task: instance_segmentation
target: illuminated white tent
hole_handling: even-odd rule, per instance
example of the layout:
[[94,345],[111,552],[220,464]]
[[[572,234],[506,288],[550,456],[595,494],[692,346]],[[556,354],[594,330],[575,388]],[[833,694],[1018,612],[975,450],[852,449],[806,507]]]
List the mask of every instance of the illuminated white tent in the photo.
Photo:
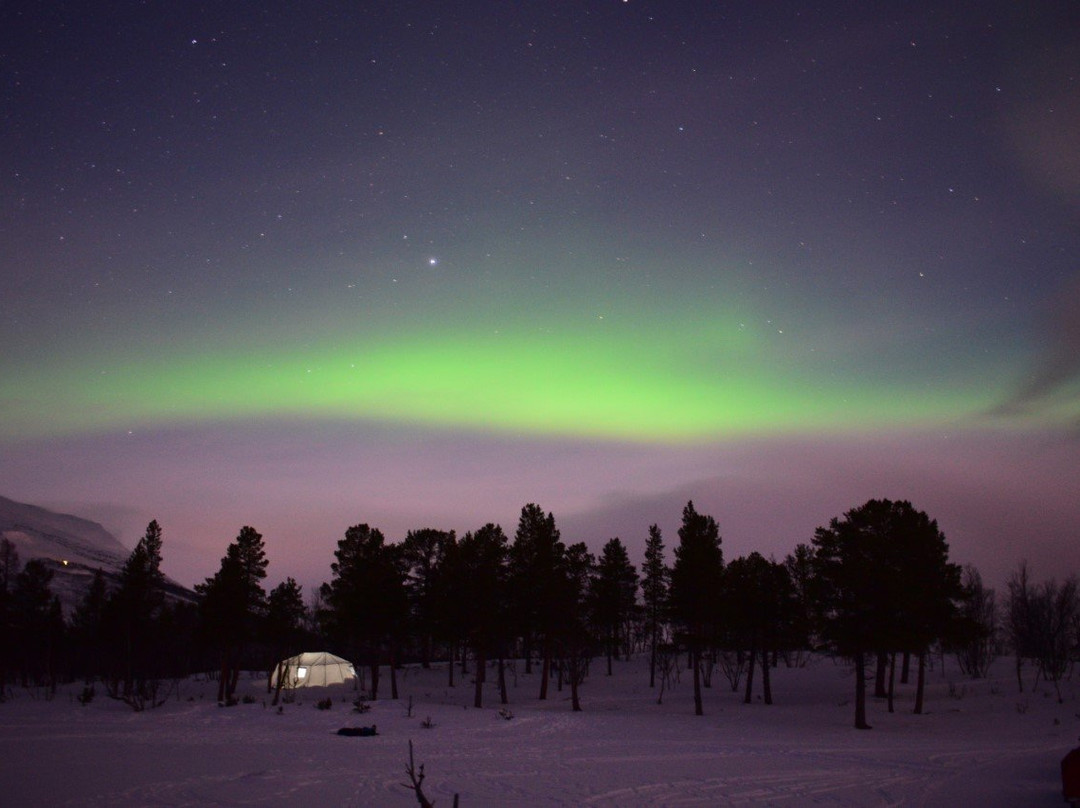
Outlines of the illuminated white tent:
[[277,687],[279,675],[282,687],[288,689],[304,687],[317,687],[341,684],[353,684],[357,680],[354,666],[347,660],[326,652],[306,652],[279,662],[271,678],[271,686]]

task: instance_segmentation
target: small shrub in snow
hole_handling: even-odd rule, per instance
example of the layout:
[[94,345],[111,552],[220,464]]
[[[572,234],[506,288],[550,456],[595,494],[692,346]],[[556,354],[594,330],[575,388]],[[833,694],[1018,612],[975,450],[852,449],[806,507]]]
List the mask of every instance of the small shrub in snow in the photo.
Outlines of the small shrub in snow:
[[420,724],[421,727],[427,729],[431,729],[435,727],[435,725],[432,720],[430,716],[427,716]]
[[96,694],[93,684],[91,684],[84,687],[80,695],[76,696],[79,703],[85,706],[92,702]]
[[322,710],[327,710],[331,709],[332,705],[332,700],[330,697],[317,701],[315,705],[317,709]]
[[353,711],[357,713],[366,713],[370,711],[371,707],[362,699],[358,699],[353,702],[354,706]]

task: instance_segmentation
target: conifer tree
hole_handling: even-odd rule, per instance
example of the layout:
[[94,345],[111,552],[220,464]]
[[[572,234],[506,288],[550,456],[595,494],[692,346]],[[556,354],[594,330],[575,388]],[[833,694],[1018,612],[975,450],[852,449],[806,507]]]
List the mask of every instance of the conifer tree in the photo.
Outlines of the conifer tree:
[[218,651],[220,662],[218,701],[228,704],[233,698],[241,666],[241,655],[246,644],[256,636],[266,609],[266,596],[261,583],[266,576],[267,561],[262,535],[250,526],[244,526],[233,543],[228,546],[217,574],[196,586],[196,591],[201,594],[200,615],[204,635]]
[[0,542],[0,702],[4,701],[6,697],[10,674],[14,668],[15,660],[15,633],[12,598],[15,579],[21,569],[17,551],[13,542],[4,537]]
[[530,671],[531,644],[535,639],[541,643],[542,668],[539,697],[542,701],[547,697],[555,635],[561,618],[557,587],[559,571],[566,549],[551,513],[545,514],[538,504],[530,503],[522,508],[514,541],[510,549],[510,570],[518,627],[525,644],[526,672]]
[[272,652],[271,656],[277,675],[271,670],[267,683],[267,693],[271,691],[271,682],[276,680],[277,686],[272,704],[277,704],[284,681],[282,665],[283,661],[297,652],[305,634],[306,608],[303,598],[301,586],[292,577],[288,577],[272,589],[267,599],[267,607],[264,628],[267,643]]
[[596,566],[596,575],[593,581],[592,592],[593,618],[604,640],[607,659],[607,674],[612,675],[612,661],[627,638],[623,637],[635,606],[638,582],[637,572],[630,562],[628,552],[618,537],[609,540],[604,546]]
[[596,568],[595,559],[582,541],[567,547],[561,557],[556,574],[555,591],[562,619],[553,632],[557,639],[561,658],[571,689],[571,705],[574,712],[581,712],[580,687],[588,670],[595,639],[588,621],[588,599],[595,580]]
[[646,631],[650,647],[650,669],[649,684],[650,688],[655,687],[655,679],[657,659],[657,651],[667,607],[670,572],[665,563],[662,533],[657,524],[652,524],[649,529],[642,568],[642,594],[644,603]]
[[433,641],[438,629],[445,604],[440,601],[442,590],[438,580],[449,549],[456,541],[455,532],[427,528],[408,532],[400,547],[400,553],[406,576],[405,583],[413,626],[420,641],[422,667],[429,668]]
[[816,597],[814,592],[815,584],[813,561],[813,549],[809,544],[800,543],[785,557],[784,564],[792,590],[792,609],[789,621],[785,626],[784,647],[788,654],[787,659],[789,665],[800,666],[808,659],[808,653],[813,644],[813,629],[816,623],[815,612]]
[[915,712],[922,711],[926,653],[932,641],[943,636],[949,627],[959,593],[959,566],[948,563],[948,546],[936,523],[905,501],[873,500],[830,521],[829,527],[816,530],[814,562],[824,637],[836,653],[854,660],[855,671],[855,727],[867,730],[865,698],[865,655],[908,650],[918,654],[920,663]]
[[106,645],[105,624],[108,605],[108,593],[103,572],[99,567],[95,572],[88,590],[73,612],[71,622],[71,632],[75,653],[77,670],[89,684],[97,676],[104,674],[103,666],[104,660],[103,650]]
[[[328,628],[333,636],[352,650],[354,656],[368,659],[371,671],[370,693],[372,700],[378,697],[379,673],[384,647],[392,652],[397,632],[404,622],[408,607],[403,572],[396,549],[386,544],[382,532],[364,523],[347,528],[344,538],[339,541],[331,568],[333,575],[331,582],[322,584],[321,591],[327,606]],[[392,688],[395,684],[393,659],[391,659]]]
[[697,513],[691,500],[684,508],[679,533],[680,544],[676,549],[669,593],[672,618],[678,625],[689,652],[693,671],[695,715],[703,715],[701,684],[701,655],[704,647],[715,635],[723,563],[718,525],[711,516]]
[[494,650],[499,655],[500,669],[499,689],[502,700],[506,703],[505,678],[502,672],[502,663],[507,630],[507,609],[506,605],[507,585],[507,538],[499,525],[489,523],[476,531],[467,533],[456,546],[453,575],[460,588],[455,599],[459,601],[460,627],[473,651],[476,662],[474,704],[477,708],[482,707],[488,655]]
[[790,622],[795,603],[793,589],[785,566],[766,559],[757,552],[752,552],[748,556],[735,559],[725,567],[723,589],[725,624],[724,634],[739,653],[745,653],[748,662],[744,703],[751,703],[752,699],[755,666],[759,667],[761,672],[763,702],[768,705],[773,704],[770,674],[769,655],[777,650]]
[[142,704],[145,699],[147,686],[158,677],[157,662],[160,658],[159,620],[164,603],[164,576],[160,569],[163,543],[161,527],[156,520],[152,520],[120,571],[118,587],[110,598],[104,617],[109,635],[114,665],[109,682],[110,692],[115,696]]
[[28,561],[15,578],[12,594],[12,620],[20,677],[24,686],[38,685],[47,687],[54,693],[57,683],[55,665],[58,648],[64,634],[64,625],[59,600],[51,591],[52,572],[41,559],[34,558]]

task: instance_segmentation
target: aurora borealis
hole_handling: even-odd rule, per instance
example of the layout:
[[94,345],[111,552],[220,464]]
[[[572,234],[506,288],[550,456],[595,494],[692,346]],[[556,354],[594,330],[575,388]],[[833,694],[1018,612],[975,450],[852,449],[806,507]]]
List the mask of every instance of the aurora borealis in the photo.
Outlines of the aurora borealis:
[[395,538],[427,524],[464,531],[494,520],[510,526],[525,501],[554,511],[567,536],[597,545],[613,534],[638,547],[652,521],[670,534],[686,497],[717,517],[729,556],[755,549],[782,555],[830,517],[871,497],[907,498],[939,520],[960,562],[975,561],[995,580],[1025,556],[1051,574],[1064,557],[1075,569],[1080,368],[1080,200],[1077,12],[1068,3],[911,5],[887,13],[847,5],[585,1],[466,6],[449,3],[233,3],[221,9],[151,3],[66,4],[1,10],[4,127],[0,273],[0,494],[98,518],[130,542],[153,517],[166,528],[166,569],[185,584],[204,578],[242,523],[265,533],[273,574],[317,583],[345,526],[369,521]]

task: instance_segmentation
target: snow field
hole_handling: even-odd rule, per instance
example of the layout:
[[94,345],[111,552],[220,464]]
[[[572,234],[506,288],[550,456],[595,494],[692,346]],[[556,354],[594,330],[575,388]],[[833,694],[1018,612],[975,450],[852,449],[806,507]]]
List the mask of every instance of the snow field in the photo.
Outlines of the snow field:
[[[167,705],[140,714],[102,694],[85,707],[74,700],[82,685],[68,686],[49,702],[19,689],[0,709],[0,791],[4,805],[262,806],[307,804],[393,807],[417,805],[404,772],[410,738],[426,774],[424,793],[446,808],[458,792],[462,806],[922,806],[1060,806],[1060,760],[1080,736],[1080,686],[1065,682],[1062,704],[1048,687],[1019,695],[1010,660],[1000,660],[991,678],[972,682],[947,665],[929,673],[927,715],[911,715],[914,685],[900,686],[896,714],[887,715],[885,701],[869,700],[870,732],[852,730],[853,677],[845,665],[817,658],[809,668],[774,670],[774,706],[746,705],[718,673],[705,697],[705,717],[693,716],[690,676],[685,672],[659,705],[648,686],[647,660],[638,657],[606,677],[598,660],[582,691],[584,713],[571,713],[568,689],[537,702],[538,674],[509,676],[512,720],[500,719],[497,690],[490,675],[483,709],[473,709],[471,677],[457,675],[457,688],[447,688],[445,664],[428,671],[410,667],[400,672],[401,700],[379,699],[365,715],[352,712],[352,691],[300,692],[296,703],[270,708],[263,677],[242,680],[239,693],[257,701],[228,708],[217,707],[214,682],[187,679]],[[377,724],[377,738],[339,737],[338,727]],[[316,710],[314,703],[328,692],[335,695],[331,710]]]

